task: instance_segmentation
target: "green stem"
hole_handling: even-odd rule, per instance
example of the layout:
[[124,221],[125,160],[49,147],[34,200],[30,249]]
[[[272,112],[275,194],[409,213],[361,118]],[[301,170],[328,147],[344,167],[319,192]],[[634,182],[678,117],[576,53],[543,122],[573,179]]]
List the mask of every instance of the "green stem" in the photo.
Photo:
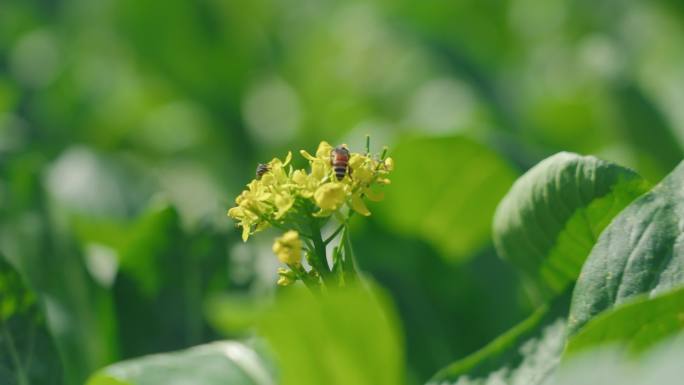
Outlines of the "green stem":
[[320,282],[314,278],[309,275],[306,271],[301,265],[295,266],[289,265],[290,269],[295,272],[297,278],[301,280],[304,284],[312,293],[316,294],[320,294],[321,291]]
[[352,282],[356,279],[358,275],[355,263],[351,241],[349,235],[349,230],[347,226],[345,227],[340,244],[343,251],[343,268],[345,280],[347,282]]
[[330,243],[345,227],[346,225],[346,223],[344,223],[338,227],[329,237],[324,240],[324,242],[326,245]]
[[318,224],[314,218],[310,223],[312,234],[312,240],[314,248],[314,257],[318,266],[317,270],[323,279],[324,283],[328,284],[332,278],[332,272],[329,267],[327,259],[326,246],[322,238],[319,224]]

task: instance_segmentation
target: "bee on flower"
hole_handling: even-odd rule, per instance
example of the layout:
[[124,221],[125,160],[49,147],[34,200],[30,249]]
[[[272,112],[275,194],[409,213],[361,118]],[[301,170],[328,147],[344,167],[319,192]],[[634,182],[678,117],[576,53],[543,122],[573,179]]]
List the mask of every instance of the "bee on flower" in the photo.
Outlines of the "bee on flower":
[[[257,166],[255,179],[251,181],[235,200],[235,206],[228,211],[228,216],[237,221],[237,225],[242,228],[242,238],[245,242],[253,234],[268,228],[278,228],[286,233],[276,241],[273,249],[281,262],[297,270],[281,276],[280,283],[289,283],[297,279],[320,277],[324,282],[335,270],[335,266],[330,267],[326,255],[326,247],[335,237],[323,238],[321,230],[328,221],[334,220],[339,222],[338,230],[333,235],[346,234],[349,218],[355,213],[367,216],[371,214],[364,201],[369,200],[377,201],[382,199],[382,193],[376,189],[390,183],[388,176],[394,167],[394,161],[386,155],[386,148],[381,155],[373,156],[368,150],[364,153],[353,152],[344,144],[335,147],[322,140],[314,155],[304,150],[300,151],[301,156],[309,162],[308,169],[296,169],[291,165],[292,153],[288,153],[284,159],[274,158],[269,162]],[[312,270],[308,272],[293,260],[301,258],[295,255],[297,251],[305,255]]]

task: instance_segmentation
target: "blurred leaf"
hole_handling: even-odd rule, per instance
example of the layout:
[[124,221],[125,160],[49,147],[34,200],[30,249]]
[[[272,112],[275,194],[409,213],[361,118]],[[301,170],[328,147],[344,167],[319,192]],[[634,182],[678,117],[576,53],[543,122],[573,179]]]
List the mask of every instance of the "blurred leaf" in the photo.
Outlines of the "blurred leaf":
[[387,226],[407,235],[417,235],[428,241],[453,261],[466,259],[489,242],[492,218],[497,204],[514,181],[515,174],[511,167],[491,149],[466,137],[447,137],[443,138],[417,138],[407,139],[399,143],[391,154],[398,164],[391,177],[393,185],[387,189],[386,201],[377,207],[381,218]]
[[162,260],[177,246],[173,244],[182,236],[179,215],[173,207],[163,202],[153,202],[139,217],[132,221],[115,220],[111,218],[105,219],[99,219],[80,216],[73,219],[74,230],[83,244],[91,243],[104,245],[114,250],[121,270],[131,275],[139,283],[142,293],[151,298],[158,293],[167,278],[163,276],[164,270],[164,265],[167,261]]
[[210,323],[226,335],[240,334],[254,327],[261,318],[268,307],[266,302],[262,298],[240,294],[225,294],[208,299],[206,306],[206,310]]
[[45,223],[33,219],[28,226],[20,220],[14,220],[12,228],[4,227],[5,236],[12,236],[13,245],[4,249],[31,286],[35,288],[36,292],[44,306],[48,328],[53,337],[63,362],[66,381],[69,384],[81,383],[94,370],[112,361],[117,355],[116,324],[113,305],[110,294],[95,282],[86,270],[83,257],[73,244],[69,235],[58,231],[56,226],[52,229],[45,228]]
[[439,385],[456,384],[460,385],[541,384],[553,371],[559,362],[565,342],[565,327],[570,295],[569,290],[550,304],[542,306],[530,317],[477,352],[441,370],[430,381],[427,385]]
[[684,157],[684,152],[669,123],[653,102],[647,98],[641,90],[633,85],[626,85],[616,90],[616,98],[618,105],[621,122],[618,126],[634,152],[638,162],[640,171],[646,177],[660,179],[676,166]]
[[359,287],[329,290],[326,294],[316,297],[304,289],[296,287],[281,295],[272,311],[266,313],[258,328],[275,352],[282,375],[280,383],[284,385],[398,385],[403,384],[403,348],[400,340],[398,323],[391,307],[382,293]]
[[569,331],[573,335],[590,319],[601,312],[623,303],[642,293],[652,297],[681,285],[684,281],[681,272],[684,268],[684,245],[681,241],[682,234],[681,219],[684,215],[684,163],[682,163],[662,182],[647,194],[638,199],[619,214],[601,235],[583,267],[575,288],[569,320]]
[[584,262],[602,231],[621,210],[637,197],[647,191],[648,185],[641,177],[631,170],[588,156],[583,157],[572,153],[559,153],[541,162],[517,181],[498,207],[494,221],[494,238],[499,254],[523,270],[536,286],[544,297],[551,298],[565,289],[578,275]]
[[545,385],[609,384],[633,385],[678,384],[682,382],[682,356],[684,356],[684,335],[680,333],[676,336],[641,354],[637,359],[621,350],[613,347],[603,347],[574,356],[566,362],[564,361],[551,379]]
[[17,271],[0,254],[0,384],[7,385],[24,385],[35,384],[54,385],[63,384],[63,372],[61,363],[56,349],[45,325],[45,316],[35,295],[27,286]]
[[590,348],[618,343],[623,344],[631,351],[642,352],[684,328],[684,287],[672,292],[653,298],[645,297],[605,312],[589,321],[579,332],[568,341],[566,353],[572,355]]
[[122,356],[131,357],[161,351],[176,350],[204,342],[213,336],[202,316],[202,304],[206,295],[213,290],[224,290],[227,286],[228,260],[225,255],[226,241],[225,236],[207,228],[202,228],[186,233],[181,227],[180,218],[175,208],[162,201],[153,201],[140,217],[128,222],[80,217],[73,221],[82,242],[111,248],[120,267],[113,283],[112,291],[116,303]]
[[[552,92],[542,91],[529,102],[529,133],[535,140],[545,144],[545,148],[569,150],[584,153],[595,153],[616,140],[613,133],[610,129],[605,129],[613,123],[606,118],[604,98],[598,93],[596,84],[592,83],[583,85],[567,86],[562,94],[556,95]],[[530,87],[538,91],[540,86],[536,85]],[[551,82],[557,82],[562,80],[555,78]],[[582,82],[578,79],[573,79],[575,83]],[[572,77],[572,73],[567,76]]]
[[370,274],[390,293],[402,320],[409,374],[417,378],[415,383],[424,384],[435,372],[435,368],[440,368],[479,349],[531,313],[534,309],[524,297],[520,285],[519,275],[515,268],[498,257],[490,246],[462,265],[450,263],[423,241],[404,238],[394,233],[390,233],[373,221],[359,219],[354,224],[352,235],[355,253],[361,270]]
[[275,385],[272,375],[264,364],[255,350],[244,343],[232,341],[222,341],[195,347],[179,352],[152,355],[115,364],[108,367],[98,372],[88,380],[87,385],[157,385],[180,384],[207,385]]

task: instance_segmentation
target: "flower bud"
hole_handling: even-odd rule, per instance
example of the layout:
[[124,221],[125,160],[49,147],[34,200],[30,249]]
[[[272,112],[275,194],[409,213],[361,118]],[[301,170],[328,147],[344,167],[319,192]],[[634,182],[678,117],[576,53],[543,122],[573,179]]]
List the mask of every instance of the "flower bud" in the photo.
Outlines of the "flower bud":
[[296,265],[300,263],[301,257],[302,243],[297,232],[292,230],[285,232],[281,237],[276,239],[273,245],[273,251],[282,263],[290,265]]

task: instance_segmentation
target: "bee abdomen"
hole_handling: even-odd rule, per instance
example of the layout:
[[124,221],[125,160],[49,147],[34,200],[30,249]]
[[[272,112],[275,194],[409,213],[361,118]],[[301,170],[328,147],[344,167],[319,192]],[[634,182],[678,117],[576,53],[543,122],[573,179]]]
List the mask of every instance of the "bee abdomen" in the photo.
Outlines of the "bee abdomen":
[[335,175],[337,179],[338,180],[342,180],[346,174],[347,168],[347,166],[345,165],[335,165],[334,168]]

